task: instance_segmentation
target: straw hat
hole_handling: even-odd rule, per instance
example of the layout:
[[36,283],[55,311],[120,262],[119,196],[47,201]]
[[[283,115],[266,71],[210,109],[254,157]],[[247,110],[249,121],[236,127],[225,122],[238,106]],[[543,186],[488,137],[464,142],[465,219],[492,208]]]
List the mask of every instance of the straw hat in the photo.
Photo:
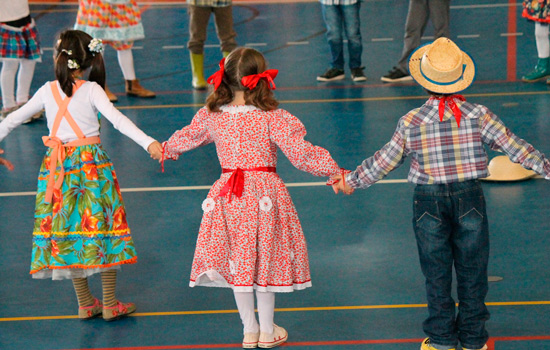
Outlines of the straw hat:
[[455,93],[464,90],[474,81],[475,75],[475,64],[470,55],[461,50],[454,42],[447,38],[441,37],[433,42],[420,47],[412,53],[409,63],[409,70],[411,75],[415,81],[428,90],[436,93],[447,94]]
[[525,180],[530,178],[536,175],[535,171],[524,169],[520,164],[514,163],[506,156],[497,156],[492,159],[489,163],[488,168],[490,174],[487,178],[483,178],[482,180],[493,181],[516,181]]

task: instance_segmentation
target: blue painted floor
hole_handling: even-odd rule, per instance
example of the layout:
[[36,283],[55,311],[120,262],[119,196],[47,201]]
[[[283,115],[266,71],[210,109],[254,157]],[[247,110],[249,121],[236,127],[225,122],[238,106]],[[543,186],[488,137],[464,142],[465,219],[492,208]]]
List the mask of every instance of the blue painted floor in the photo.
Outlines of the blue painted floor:
[[[101,138],[117,169],[139,258],[137,265],[124,267],[118,278],[117,297],[137,303],[138,311],[134,316],[110,324],[99,319],[83,322],[76,319],[77,305],[71,281],[33,280],[28,273],[37,171],[45,150],[40,139],[47,131],[44,119],[15,129],[0,145],[16,168],[12,173],[0,168],[0,350],[79,349],[182,349],[240,347],[242,329],[230,289],[188,288],[188,279],[207,186],[219,178],[220,168],[213,145],[184,154],[178,162],[167,162],[165,172],[137,145],[104,122]],[[313,288],[299,292],[277,295],[275,322],[289,330],[289,348],[342,350],[347,349],[399,350],[418,349],[423,335],[422,322],[427,315],[423,277],[420,271],[412,225],[412,184],[384,182],[348,197],[334,195],[328,187],[317,184],[325,180],[296,170],[281,154],[278,172],[289,186],[308,241]],[[366,0],[362,5],[363,62],[368,82],[357,84],[348,79],[334,83],[319,83],[314,79],[330,65],[320,8],[317,2],[276,4],[236,3],[233,12],[239,44],[253,46],[264,53],[272,68],[279,69],[276,94],[283,108],[300,118],[308,130],[307,140],[327,148],[342,167],[353,168],[389,141],[399,117],[425,100],[425,92],[415,84],[386,85],[378,80],[398,61],[408,1]],[[549,317],[550,309],[550,232],[549,211],[550,185],[540,178],[516,183],[484,183],[491,233],[490,275],[503,280],[491,283],[487,300],[492,317],[488,324],[492,350],[550,349]],[[502,0],[489,1],[455,0],[451,9],[451,37],[475,58],[478,71],[477,80],[464,94],[468,100],[488,106],[510,129],[546,154],[550,154],[550,86],[542,83],[524,84],[519,79],[537,63],[533,24],[520,17],[521,6]],[[142,4],[146,39],[136,43],[134,55],[138,77],[144,86],[159,93],[156,99],[142,100],[125,96],[123,80],[114,51],[107,47],[108,85],[119,97],[118,107],[144,131],[161,141],[188,123],[206,98],[206,93],[193,91],[186,43],[188,39],[186,6],[175,4]],[[77,6],[70,3],[30,5],[46,50],[34,76],[32,91],[53,78],[51,50],[56,33],[74,24]],[[213,24],[209,25],[206,53],[206,75],[214,73],[221,58]],[[387,181],[406,179],[409,161],[387,177]],[[91,278],[92,290],[100,294],[100,278]],[[509,23],[516,23],[515,33],[509,33]],[[432,33],[428,25],[426,42]]]

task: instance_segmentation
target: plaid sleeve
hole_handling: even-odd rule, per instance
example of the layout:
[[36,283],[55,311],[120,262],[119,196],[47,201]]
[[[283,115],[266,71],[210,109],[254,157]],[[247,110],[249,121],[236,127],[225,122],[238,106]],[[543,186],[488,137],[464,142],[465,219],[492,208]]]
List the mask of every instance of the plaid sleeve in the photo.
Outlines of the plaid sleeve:
[[354,188],[366,188],[385,177],[388,173],[401,165],[405,158],[405,150],[406,138],[400,124],[389,142],[372,156],[364,160],[361,165],[356,168],[357,169],[346,176],[346,180],[349,185]]
[[550,162],[542,153],[537,150],[529,143],[513,134],[496,115],[487,109],[484,115],[481,119],[481,133],[484,143],[490,146],[493,150],[505,153],[513,162],[521,164],[524,168],[532,170],[545,177],[545,179],[550,179]]

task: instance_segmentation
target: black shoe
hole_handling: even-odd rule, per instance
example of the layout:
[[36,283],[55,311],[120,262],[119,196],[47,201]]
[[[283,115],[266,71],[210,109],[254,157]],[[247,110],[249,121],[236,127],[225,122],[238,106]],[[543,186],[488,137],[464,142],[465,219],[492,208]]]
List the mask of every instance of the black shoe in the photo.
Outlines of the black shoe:
[[356,68],[352,68],[351,71],[351,76],[353,81],[358,82],[366,81],[367,79],[363,71],[363,67],[360,67]]
[[382,77],[381,76],[381,81],[386,82],[401,82],[412,81],[413,79],[410,75],[410,74],[402,72],[399,68],[393,66],[392,70]]
[[319,81],[324,81],[322,82],[330,81],[341,80],[345,78],[344,70],[335,68],[329,68],[324,74],[317,77],[318,82]]

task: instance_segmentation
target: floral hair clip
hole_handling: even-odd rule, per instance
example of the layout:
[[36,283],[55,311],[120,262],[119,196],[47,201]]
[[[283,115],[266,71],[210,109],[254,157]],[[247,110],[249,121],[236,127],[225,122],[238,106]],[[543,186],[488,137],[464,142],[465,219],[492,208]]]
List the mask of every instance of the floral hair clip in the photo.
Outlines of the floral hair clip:
[[103,43],[101,39],[93,38],[88,45],[88,50],[94,54],[97,53],[102,53],[104,49]]
[[257,85],[260,79],[264,78],[267,80],[269,89],[275,90],[276,86],[273,80],[278,74],[278,70],[274,69],[269,69],[262,73],[245,76],[241,79],[242,85],[250,89],[250,90],[254,89]]
[[72,55],[72,50],[62,49],[61,52],[63,52],[67,54],[68,55]]
[[68,68],[71,69],[79,69],[80,67],[80,66],[77,61],[73,59],[69,59],[68,62]]
[[208,84],[213,84],[214,86],[214,90],[217,90],[219,86],[223,80],[224,72],[225,71],[224,66],[225,62],[225,58],[222,58],[219,63],[220,68],[217,72],[210,76],[207,80]]

